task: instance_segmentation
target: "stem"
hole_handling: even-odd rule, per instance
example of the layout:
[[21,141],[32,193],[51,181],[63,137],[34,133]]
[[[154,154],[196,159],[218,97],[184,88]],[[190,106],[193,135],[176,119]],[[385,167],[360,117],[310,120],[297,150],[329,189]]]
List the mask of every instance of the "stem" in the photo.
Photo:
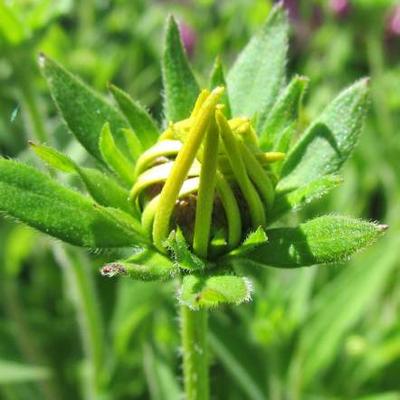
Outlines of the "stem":
[[104,390],[105,347],[104,330],[97,294],[92,277],[85,262],[79,252],[74,251],[66,246],[55,245],[55,255],[57,260],[64,270],[69,284],[73,291],[73,302],[77,314],[80,330],[81,337],[88,362],[90,366],[89,375],[89,389],[86,397],[89,399],[97,399],[105,395]]
[[196,311],[192,310],[186,306],[181,305],[181,329],[183,353],[183,367],[185,395],[185,400],[209,400],[208,358],[207,341],[207,331],[208,325],[207,316],[207,310],[203,309]]

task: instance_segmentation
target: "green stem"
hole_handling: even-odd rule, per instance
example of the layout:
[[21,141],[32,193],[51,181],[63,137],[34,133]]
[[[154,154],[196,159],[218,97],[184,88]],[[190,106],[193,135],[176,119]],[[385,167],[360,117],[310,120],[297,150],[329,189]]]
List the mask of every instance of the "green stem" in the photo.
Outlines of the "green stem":
[[105,348],[104,329],[97,294],[92,277],[80,253],[65,246],[55,245],[55,255],[57,260],[65,271],[67,279],[72,290],[73,300],[79,323],[81,337],[86,355],[90,366],[89,373],[89,389],[86,397],[89,399],[105,398],[104,387]]
[[186,306],[181,306],[181,329],[183,353],[183,367],[185,395],[185,400],[209,400],[208,357],[207,340],[208,317],[207,310],[203,309],[196,311],[192,310]]

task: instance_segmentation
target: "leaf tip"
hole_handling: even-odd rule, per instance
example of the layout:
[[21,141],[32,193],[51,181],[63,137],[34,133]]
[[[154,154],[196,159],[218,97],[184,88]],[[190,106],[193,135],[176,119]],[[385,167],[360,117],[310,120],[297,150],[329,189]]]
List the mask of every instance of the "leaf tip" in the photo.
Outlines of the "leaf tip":
[[40,68],[44,68],[47,60],[48,60],[48,59],[45,53],[43,52],[39,52],[38,57],[38,64]]
[[387,231],[389,227],[389,225],[385,224],[378,224],[377,227],[378,231],[382,233]]
[[107,264],[100,269],[101,276],[105,276],[111,278],[116,276],[125,275],[127,274],[127,272],[123,265],[118,263],[109,263],[111,264]]

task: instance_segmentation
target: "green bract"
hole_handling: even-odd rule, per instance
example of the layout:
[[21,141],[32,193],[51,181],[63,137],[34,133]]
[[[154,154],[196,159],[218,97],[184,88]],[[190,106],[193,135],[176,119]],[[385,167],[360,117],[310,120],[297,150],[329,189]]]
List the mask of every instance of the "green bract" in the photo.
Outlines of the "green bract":
[[251,288],[248,279],[235,273],[259,266],[290,268],[341,261],[375,241],[385,231],[385,226],[341,216],[323,216],[293,227],[272,227],[286,214],[322,196],[341,183],[339,171],[357,142],[368,103],[368,81],[363,79],[339,94],[297,140],[299,114],[308,79],[295,75],[287,85],[285,75],[288,23],[281,6],[275,6],[262,31],[247,45],[225,79],[221,60],[217,60],[212,71],[209,87],[201,90],[185,54],[174,18],[168,20],[162,65],[166,118],[161,129],[145,108],[120,89],[110,84],[110,90],[115,102],[114,107],[54,61],[42,54],[38,61],[58,109],[69,130],[97,162],[98,169],[79,166],[67,156],[42,144],[31,144],[35,154],[52,168],[63,173],[76,174],[88,193],[82,194],[56,183],[53,178],[27,165],[11,160],[0,159],[0,211],[68,243],[94,248],[126,247],[132,249],[130,258],[111,262],[102,269],[104,276],[124,275],[143,280],[182,278],[178,301],[191,308],[214,307],[221,304],[238,304],[251,298]]

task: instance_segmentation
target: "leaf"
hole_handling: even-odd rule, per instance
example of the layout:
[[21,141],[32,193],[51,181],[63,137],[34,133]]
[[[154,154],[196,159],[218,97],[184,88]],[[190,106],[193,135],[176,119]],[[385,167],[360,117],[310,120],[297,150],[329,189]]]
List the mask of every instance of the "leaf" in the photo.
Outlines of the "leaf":
[[30,33],[29,31],[23,22],[8,3],[4,0],[0,0],[0,38],[3,37],[5,41],[9,44],[13,46],[19,45],[22,41],[28,37]]
[[337,356],[341,340],[349,329],[369,310],[369,306],[378,300],[394,269],[398,264],[397,250],[400,242],[397,236],[388,237],[384,241],[343,270],[337,277],[322,289],[314,298],[309,311],[309,317],[300,335],[300,341],[293,358],[291,369],[292,379],[301,385],[306,385],[318,378],[318,374],[326,370],[327,366],[332,363]]
[[222,304],[233,304],[237,305],[250,300],[251,298],[252,286],[249,280],[246,278],[233,275],[216,275],[207,277],[199,275],[187,275],[183,278],[181,290],[179,297],[179,302],[195,310],[201,307],[210,308],[214,308]]
[[266,22],[261,32],[253,38],[241,53],[228,75],[227,80],[231,107],[233,116],[240,116],[253,117],[254,113],[259,113],[259,127],[261,127],[269,110],[275,101],[285,80],[285,70],[288,42],[288,19],[281,3],[272,9]]
[[91,168],[84,168],[80,167],[72,160],[67,156],[48,146],[30,143],[30,144],[36,155],[49,165],[54,168],[67,173],[77,173],[80,177],[85,185],[89,193],[94,200],[101,205],[110,207],[119,208],[127,212],[132,213],[134,209],[128,200],[129,192],[112,179],[98,170]]
[[204,270],[206,266],[204,262],[198,257],[190,251],[181,229],[178,228],[176,231],[172,231],[169,236],[165,243],[166,248],[173,253],[173,258],[177,266],[182,269],[189,270]]
[[144,346],[144,367],[148,385],[152,400],[172,400],[181,399],[182,395],[176,378],[175,377],[175,371],[172,370],[170,364],[155,347],[155,344],[151,345],[147,343]]
[[269,222],[271,223],[279,218],[287,212],[292,211],[296,211],[311,202],[322,197],[343,182],[342,178],[336,175],[327,175],[310,182],[307,184],[287,193],[278,193],[275,199],[274,206],[270,214]]
[[231,325],[223,324],[215,319],[212,322],[208,338],[211,348],[216,357],[221,363],[226,371],[231,375],[233,379],[246,395],[244,398],[252,400],[262,400],[266,399],[266,393],[264,392],[265,378],[266,375],[264,370],[265,360],[259,358],[260,352],[248,345],[248,341],[243,336],[241,332],[237,332],[237,328]]
[[146,281],[159,280],[165,280],[173,278],[177,271],[177,270],[173,263],[167,258],[155,251],[147,248],[135,248],[135,253],[127,259],[109,263],[102,267],[101,272],[103,276],[114,277],[114,276],[125,275],[133,279]]
[[9,384],[17,384],[34,381],[38,381],[42,380],[49,379],[51,375],[49,369],[44,367],[35,366],[23,364],[12,361],[4,360],[0,360],[0,385]]
[[163,82],[165,93],[165,113],[167,120],[175,122],[188,118],[194,105],[200,90],[190,66],[181,40],[179,30],[176,22],[174,18],[170,16],[167,23],[165,42],[165,46],[162,61],[162,70]]
[[[264,150],[281,151],[286,152],[288,148],[281,148],[279,144],[283,135],[287,129],[297,122],[301,104],[304,93],[308,84],[308,78],[301,76],[295,76],[279,97],[268,116],[260,136],[260,147]],[[289,145],[289,140],[286,138],[285,142]],[[291,129],[292,134],[295,129]]]
[[139,103],[132,100],[130,96],[119,88],[110,84],[109,88],[121,111],[125,116],[133,130],[135,135],[138,137],[142,145],[142,149],[145,150],[152,146],[158,139],[159,133],[156,123],[149,114]]
[[345,260],[351,255],[373,243],[383,234],[387,226],[379,225],[361,220],[347,217],[330,215],[313,219],[294,228],[277,228],[266,231],[268,242],[247,253],[244,262],[254,262],[260,265],[287,268],[338,262]]
[[116,173],[126,185],[131,186],[134,181],[134,167],[132,163],[125,157],[119,149],[114,141],[114,139],[110,129],[110,126],[108,122],[106,122],[102,129],[99,140],[99,149],[104,161],[110,169]]
[[220,103],[226,107],[222,110],[227,119],[231,119],[231,112],[229,100],[229,96],[227,88],[227,84],[225,79],[225,75],[220,57],[217,57],[211,72],[210,81],[210,88],[211,90],[219,86],[225,87],[226,89],[223,95],[222,95]]
[[54,61],[42,54],[39,56],[39,65],[48,84],[52,97],[65,121],[69,129],[88,152],[100,161],[103,162],[98,145],[100,133],[105,123],[108,122],[112,131],[115,133],[115,137],[117,144],[121,149],[125,148],[124,136],[120,133],[120,129],[130,127],[120,112],[110,105],[101,97],[77,78]]
[[141,235],[137,225],[133,225],[133,221],[116,217],[112,212],[113,208],[106,208],[94,204],[82,195],[60,185],[47,176],[29,166],[10,160],[0,159],[0,211],[52,236],[75,245],[95,248],[100,247],[120,247],[127,246],[146,241]]
[[368,80],[364,79],[358,82],[343,92],[329,104],[320,116],[315,120],[289,154],[282,169],[282,178],[278,185],[278,190],[285,190],[295,188],[328,174],[336,173],[349,156],[357,142],[362,126],[368,103]]
[[236,249],[229,254],[233,255],[243,255],[259,246],[260,245],[265,243],[269,240],[263,228],[260,226],[254,231],[249,233],[248,235],[241,245]]

